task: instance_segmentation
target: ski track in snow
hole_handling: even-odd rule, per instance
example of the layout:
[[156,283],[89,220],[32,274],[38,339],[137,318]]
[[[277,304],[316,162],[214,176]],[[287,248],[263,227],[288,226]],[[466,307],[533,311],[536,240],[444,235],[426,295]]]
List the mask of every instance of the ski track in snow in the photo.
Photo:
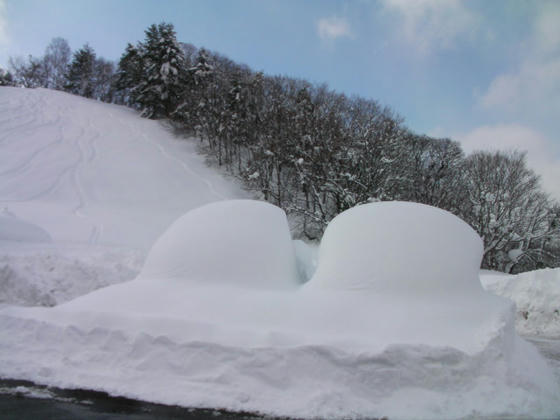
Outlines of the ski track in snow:
[[[77,137],[69,138],[64,134],[64,126],[61,122],[64,114],[69,112],[70,108],[66,106],[60,106],[46,99],[46,95],[40,95],[38,101],[28,93],[18,103],[16,109],[31,116],[22,123],[3,130],[5,134],[0,141],[5,141],[13,132],[21,136],[27,134],[37,133],[48,127],[56,127],[58,135],[55,139],[38,148],[14,167],[0,172],[0,176],[11,175],[15,177],[22,176],[42,153],[57,146],[61,146],[66,142],[70,141],[78,152],[78,159],[68,167],[61,169],[54,181],[48,186],[27,197],[2,201],[15,202],[28,202],[45,197],[56,190],[67,177],[71,179],[77,199],[77,204],[72,213],[81,219],[88,219],[86,208],[86,193],[81,183],[79,173],[84,164],[93,162],[96,155],[93,143],[100,135],[99,131],[94,130],[90,119],[88,119],[88,127],[92,132],[91,136],[82,126]],[[90,235],[87,242],[93,245],[99,241],[103,231],[103,226],[93,222]],[[83,144],[85,138],[86,147],[91,151],[87,157]],[[54,110],[54,121],[47,115]],[[7,107],[9,111],[13,107]],[[10,119],[2,121],[4,123]]]
[[42,89],[1,88],[0,93],[0,152],[5,153],[0,163],[0,207],[5,206],[18,216],[47,230],[54,239],[79,243],[124,245],[147,249],[165,228],[189,209],[211,202],[231,198],[244,198],[248,195],[235,183],[223,179],[204,164],[204,158],[196,154],[193,147],[180,144],[170,131],[157,122],[140,118],[135,111],[114,105],[106,104],[64,93]]
[[[28,156],[24,161],[9,169],[0,172],[0,176],[5,175],[10,175],[15,178],[23,176],[25,172],[29,170],[33,162],[42,155],[41,153],[53,147],[62,145],[64,141],[63,126],[60,124],[61,120],[61,113],[57,112],[54,121],[48,119],[45,110],[47,109],[51,110],[52,104],[48,103],[42,95],[38,101],[32,99],[26,94],[19,103],[18,111],[23,110],[32,116],[26,123],[3,131],[6,133],[2,140],[7,139],[13,132],[20,137],[26,134],[31,134],[39,132],[45,128],[50,127],[56,127],[59,133],[55,140],[44,145]],[[13,199],[4,199],[1,201],[10,202],[25,202],[32,201],[45,196],[54,191],[66,175],[72,168],[64,168],[59,173],[54,182],[46,188],[26,197],[21,197]]]
[[[36,110],[34,115],[38,115],[42,121],[48,120],[47,111],[56,110],[55,121],[48,121],[37,124],[38,118],[36,117],[30,127],[30,132],[39,132],[46,127],[55,126],[59,130],[59,135],[54,141],[49,143],[42,147],[30,156],[24,163],[17,166],[8,172],[16,177],[23,175],[25,171],[29,169],[30,164],[45,151],[55,146],[62,146],[65,142],[70,141],[79,154],[78,159],[69,166],[60,170],[54,182],[45,188],[28,197],[7,201],[20,202],[31,201],[48,196],[51,193],[64,181],[66,177],[69,177],[75,185],[75,189],[79,204],[73,212],[80,217],[86,217],[80,213],[80,209],[84,207],[84,200],[77,174],[79,167],[84,162],[83,151],[79,140],[86,135],[83,127],[80,128],[80,133],[77,137],[69,139],[64,133],[64,126],[60,124],[63,113],[68,112],[68,108],[62,108],[53,103],[46,100],[44,96],[40,96],[41,106],[37,107],[35,101],[27,95],[24,108]],[[40,161],[37,165],[41,165]]]
[[[137,132],[144,141],[149,144],[156,148],[161,154],[165,158],[175,163],[180,165],[184,171],[193,176],[205,185],[209,189],[212,194],[220,200],[228,198],[223,195],[217,192],[212,182],[207,179],[194,170],[183,160],[174,157],[165,149],[161,143],[153,140],[149,137],[141,130],[127,122],[127,126],[132,130]],[[110,117],[115,118],[111,112]]]
[[[77,205],[73,211],[76,216],[83,219],[89,219],[87,215],[87,195],[80,178],[80,171],[85,165],[93,163],[96,157],[96,151],[94,145],[95,141],[100,137],[100,132],[94,127],[89,117],[87,120],[87,129],[82,129],[79,136],[75,138],[75,145],[79,153],[79,158],[73,166],[71,170],[72,174],[72,179],[77,197]],[[103,229],[101,225],[91,221],[92,225],[91,232],[87,242],[93,245],[98,243],[101,238]]]
[[[97,157],[97,152],[95,144],[97,140],[101,135],[100,131],[95,128],[90,118],[88,118],[88,125],[92,132],[92,136],[88,137],[86,145],[89,150],[89,152],[86,158],[85,162],[89,164],[93,163]],[[102,223],[94,223],[92,227],[92,231],[88,241],[91,244],[97,244],[100,240],[102,238],[104,227]],[[85,193],[82,197],[82,201],[85,207]],[[81,184],[79,184],[82,191]]]

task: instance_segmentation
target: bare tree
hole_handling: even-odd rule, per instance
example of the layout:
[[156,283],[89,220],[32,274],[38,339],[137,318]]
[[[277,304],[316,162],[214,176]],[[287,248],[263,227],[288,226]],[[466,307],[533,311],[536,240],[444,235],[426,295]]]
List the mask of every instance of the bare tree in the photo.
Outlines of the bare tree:
[[29,55],[27,60],[21,57],[10,57],[9,62],[9,67],[13,74],[15,80],[15,84],[21,86],[28,88],[34,88],[44,86],[44,69],[42,64],[42,60],[32,57],[34,56]]
[[525,259],[539,260],[543,247],[535,246],[549,238],[555,233],[554,225],[550,220],[551,205],[547,196],[541,191],[539,177],[531,170],[526,167],[525,153],[515,152],[507,153],[501,152],[476,152],[467,158],[465,164],[465,179],[469,203],[469,207],[465,209],[463,216],[484,239],[483,267],[510,272],[516,264],[520,263]]
[[45,87],[53,89],[61,90],[64,88],[65,78],[71,58],[71,50],[66,39],[59,37],[57,37],[52,39],[50,43],[47,47],[42,61],[45,75]]

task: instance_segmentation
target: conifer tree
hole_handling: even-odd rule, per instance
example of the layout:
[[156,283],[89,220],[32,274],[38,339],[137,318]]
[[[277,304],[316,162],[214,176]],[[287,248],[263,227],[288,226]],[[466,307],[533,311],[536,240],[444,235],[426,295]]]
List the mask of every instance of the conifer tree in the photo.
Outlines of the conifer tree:
[[65,86],[65,90],[75,94],[89,98],[93,97],[95,85],[94,76],[96,56],[94,50],[87,44],[79,50],[74,53],[73,61],[70,65]]
[[126,105],[136,107],[138,104],[139,89],[144,76],[143,71],[143,59],[141,53],[141,44],[137,47],[129,43],[126,48],[120,59],[116,76],[115,87],[119,98],[118,101]]
[[8,72],[0,68],[0,86],[14,86],[15,84],[13,77],[10,72]]
[[94,85],[93,98],[106,102],[112,102],[114,94],[114,73],[115,75],[114,63],[101,57],[95,60],[94,65]]
[[139,93],[137,100],[143,109],[143,115],[150,118],[169,116],[178,104],[181,88],[181,73],[184,67],[183,63],[184,59],[182,49],[177,41],[173,25],[168,23],[152,24],[145,32],[145,39],[142,50],[142,59],[144,67],[144,77],[138,89]]

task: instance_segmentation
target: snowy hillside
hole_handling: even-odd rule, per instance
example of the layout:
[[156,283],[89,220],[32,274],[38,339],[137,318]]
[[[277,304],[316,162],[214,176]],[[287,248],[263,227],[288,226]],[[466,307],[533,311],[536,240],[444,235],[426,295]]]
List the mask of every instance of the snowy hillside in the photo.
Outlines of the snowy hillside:
[[39,226],[56,241],[125,246],[147,250],[161,233],[176,219],[188,210],[213,201],[247,196],[240,187],[222,177],[205,165],[204,158],[196,153],[196,143],[177,139],[158,122],[141,118],[133,111],[122,106],[108,105],[65,93],[43,89],[24,89],[1,87],[0,92],[0,206],[22,221]]
[[188,210],[212,201],[248,196],[239,186],[206,166],[203,157],[196,152],[197,141],[178,139],[159,123],[141,118],[133,111],[122,106],[111,105],[52,90],[1,87],[0,92],[0,302],[22,305],[52,305],[66,301],[103,286],[133,279],[139,272],[147,251],[159,235],[178,217]]

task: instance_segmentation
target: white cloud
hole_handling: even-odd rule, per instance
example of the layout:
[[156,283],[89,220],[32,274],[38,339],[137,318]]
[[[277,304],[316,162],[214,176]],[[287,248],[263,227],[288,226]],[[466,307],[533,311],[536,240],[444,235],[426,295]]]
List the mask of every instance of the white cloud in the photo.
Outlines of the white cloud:
[[4,0],[0,0],[0,47],[4,47],[8,45],[9,43],[8,30],[7,30],[6,7],[5,2]]
[[543,6],[537,18],[535,26],[535,42],[540,51],[544,53],[551,52],[557,52],[560,47],[560,4],[557,2],[553,3],[543,3]]
[[318,34],[320,38],[324,40],[328,40],[335,39],[343,37],[352,37],[352,33],[348,22],[344,19],[336,17],[332,17],[330,18],[322,18],[318,20],[316,25]]
[[547,58],[526,59],[517,71],[498,75],[490,84],[487,91],[480,97],[479,102],[484,109],[495,110],[514,115],[521,113],[556,116],[560,115],[560,57]]
[[412,46],[415,51],[421,54],[426,54],[436,50],[453,48],[460,37],[465,36],[470,36],[477,27],[478,20],[476,15],[465,7],[465,2],[458,0],[381,0],[387,12],[397,14],[399,21],[399,26],[396,32],[402,41]]
[[516,124],[498,124],[482,126],[474,129],[466,134],[454,136],[453,137],[460,141],[466,154],[477,150],[514,150],[527,151],[527,160],[528,166],[541,176],[543,188],[553,196],[556,200],[560,201],[560,156],[558,148],[553,141],[540,132],[524,125]]
[[525,119],[556,120],[560,114],[560,2],[543,3],[535,20],[533,34],[527,42],[527,47],[516,68],[495,77],[489,85],[487,90],[478,98],[478,104],[483,109],[496,112],[512,117],[520,117]]

